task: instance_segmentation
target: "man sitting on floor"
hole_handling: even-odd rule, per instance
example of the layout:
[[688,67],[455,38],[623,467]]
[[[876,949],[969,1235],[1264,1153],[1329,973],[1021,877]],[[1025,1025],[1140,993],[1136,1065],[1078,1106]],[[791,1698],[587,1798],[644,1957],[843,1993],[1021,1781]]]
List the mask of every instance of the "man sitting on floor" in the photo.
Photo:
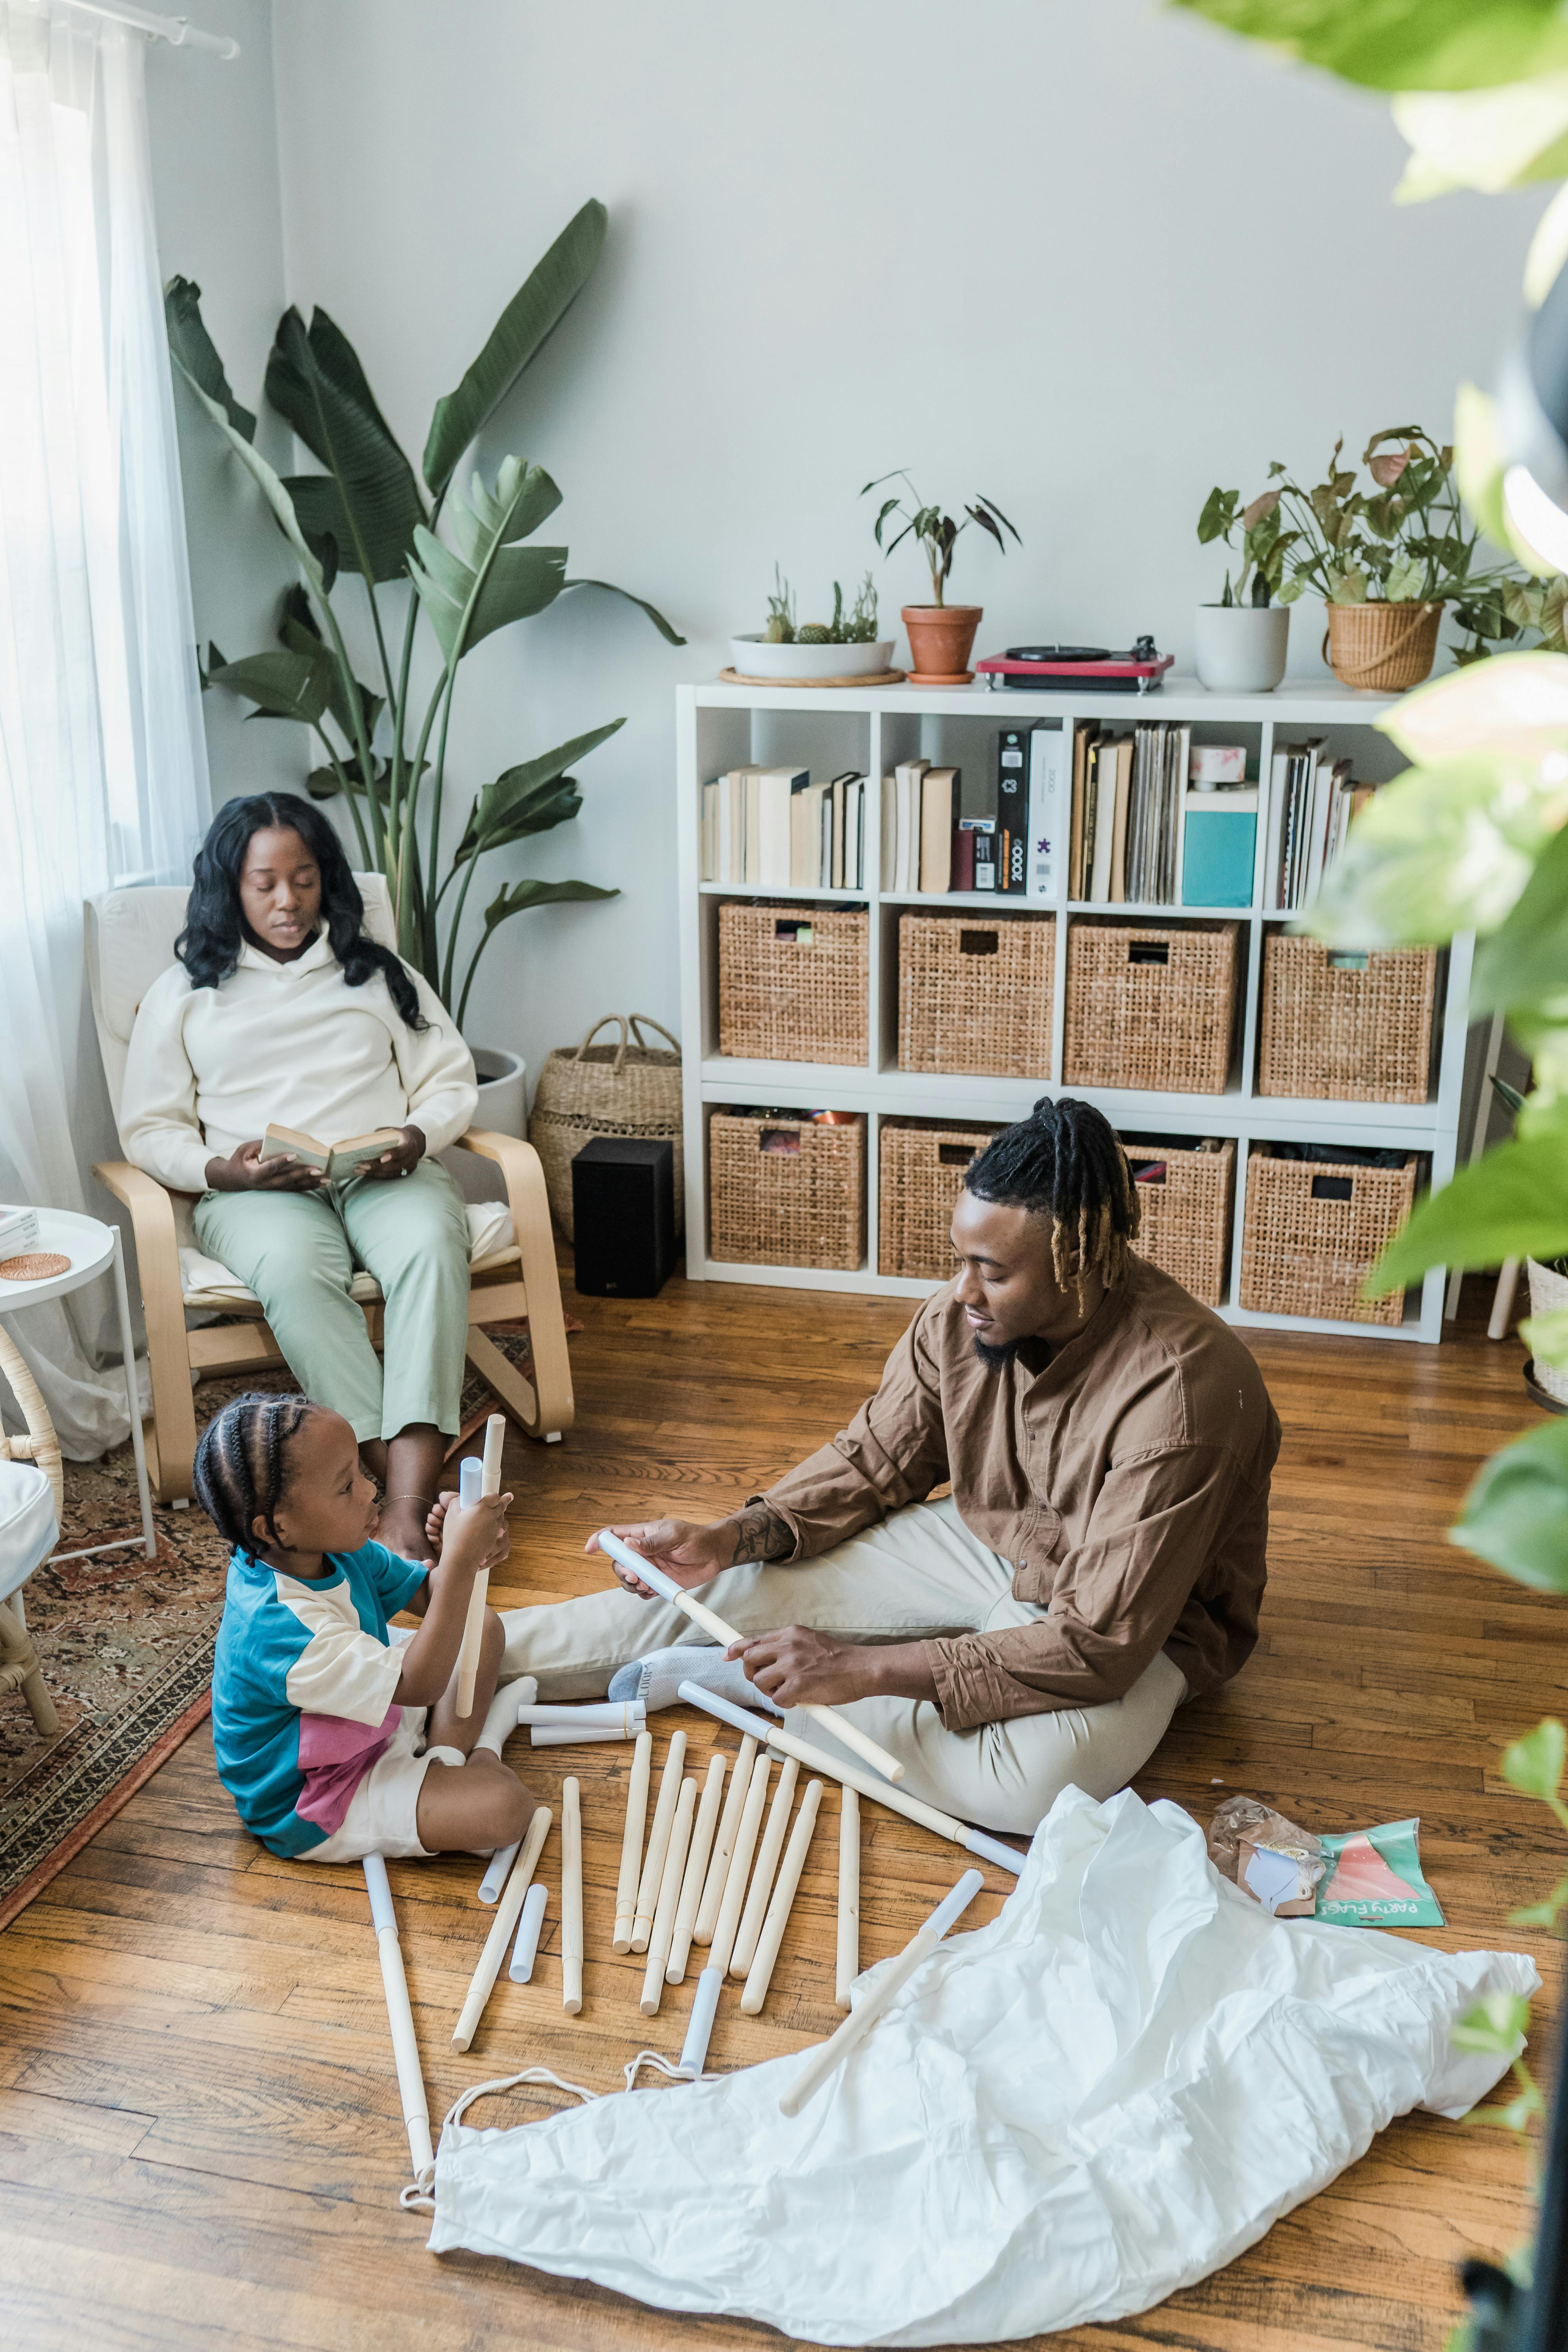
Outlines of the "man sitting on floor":
[[[889,1357],[879,1388],[841,1434],[734,1514],[705,1527],[669,1517],[614,1530],[687,1589],[714,1587],[710,1603],[748,1637],[735,1649],[746,1683],[699,1670],[697,1678],[785,1710],[811,1702],[837,1706],[905,1763],[907,1791],[992,1830],[1032,1832],[1067,1784],[1108,1797],[1144,1764],[1185,1697],[1215,1692],[1236,1675],[1254,1647],[1265,1574],[1269,1483],[1280,1431],[1258,1366],[1237,1336],[1174,1281],[1129,1249],[1138,1228],[1138,1197],[1115,1134],[1100,1112],[1073,1099],[1044,1100],[972,1163],[952,1220],[960,1274],[924,1305]],[[681,1613],[616,1568],[624,1590],[508,1614],[504,1675],[532,1672],[548,1699],[596,1696],[626,1662],[700,1638]],[[674,1697],[656,1661],[642,1681],[652,1705]]]

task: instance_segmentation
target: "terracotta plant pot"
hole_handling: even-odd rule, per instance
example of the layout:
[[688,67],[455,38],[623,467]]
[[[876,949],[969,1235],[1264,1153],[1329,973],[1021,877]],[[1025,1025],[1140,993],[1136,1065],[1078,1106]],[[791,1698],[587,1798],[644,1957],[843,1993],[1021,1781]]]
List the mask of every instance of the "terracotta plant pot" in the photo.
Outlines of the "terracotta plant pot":
[[973,673],[966,667],[984,608],[969,605],[905,606],[900,613],[910,641],[911,658],[910,682],[919,686],[971,683]]
[[1340,682],[1354,688],[1388,692],[1404,691],[1422,683],[1429,675],[1435,660],[1443,607],[1440,604],[1370,602],[1328,606],[1323,654]]

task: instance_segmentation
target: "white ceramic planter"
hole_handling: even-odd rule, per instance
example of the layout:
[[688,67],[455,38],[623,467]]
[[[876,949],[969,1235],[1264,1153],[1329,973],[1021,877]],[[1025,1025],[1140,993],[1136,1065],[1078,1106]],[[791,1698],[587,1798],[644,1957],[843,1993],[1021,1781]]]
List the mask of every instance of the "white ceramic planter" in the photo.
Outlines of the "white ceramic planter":
[[1272,691],[1285,676],[1289,615],[1289,607],[1199,605],[1194,621],[1195,667],[1200,683],[1210,691],[1232,693]]
[[[1568,1278],[1531,1259],[1526,1259],[1531,1314],[1539,1315],[1568,1305]],[[1538,1358],[1534,1360],[1532,1376],[1538,1387],[1559,1402],[1568,1405],[1568,1371],[1547,1366]]]
[[878,675],[891,667],[895,640],[849,645],[769,644],[759,635],[744,635],[731,639],[731,666],[742,677],[799,681]]
[[477,1127],[526,1139],[526,1065],[521,1056],[505,1050],[471,1047],[479,1083],[479,1104],[474,1122]]

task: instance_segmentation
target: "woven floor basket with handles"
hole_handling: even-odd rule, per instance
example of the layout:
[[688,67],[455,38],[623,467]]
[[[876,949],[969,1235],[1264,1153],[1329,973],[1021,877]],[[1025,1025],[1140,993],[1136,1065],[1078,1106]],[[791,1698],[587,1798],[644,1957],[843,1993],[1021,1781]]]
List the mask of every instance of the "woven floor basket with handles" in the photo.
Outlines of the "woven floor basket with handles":
[[[578,1047],[552,1049],[542,1067],[529,1123],[529,1138],[540,1153],[553,1215],[568,1240],[574,1240],[571,1169],[574,1156],[595,1137],[668,1138],[674,1145],[676,1219],[678,1233],[683,1224],[683,1160],[681,1132],[681,1056],[678,1041],[655,1020],[637,1015],[609,1015],[595,1024]],[[594,1045],[598,1031],[618,1022],[619,1045]],[[668,1048],[646,1044],[644,1027],[668,1040]]]

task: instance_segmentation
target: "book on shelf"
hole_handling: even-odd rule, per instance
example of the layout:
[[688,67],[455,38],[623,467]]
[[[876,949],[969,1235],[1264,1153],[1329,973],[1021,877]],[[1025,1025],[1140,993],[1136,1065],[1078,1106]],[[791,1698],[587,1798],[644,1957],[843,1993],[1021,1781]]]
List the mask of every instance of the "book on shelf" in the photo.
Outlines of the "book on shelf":
[[[793,803],[797,791],[809,786],[809,772],[784,766],[749,772],[746,791],[747,810],[746,880],[763,889],[791,887],[795,856],[795,820]],[[753,794],[755,799],[757,853],[753,874],[751,842]]]
[[1123,751],[1130,756],[1129,738],[1103,737],[1094,749],[1091,782],[1092,839],[1086,852],[1086,870],[1089,879],[1088,898],[1096,902],[1108,904],[1113,864],[1119,776]]
[[864,779],[852,771],[815,785],[805,772],[747,767],[708,781],[702,785],[700,818],[700,880],[734,888],[864,888]]
[[954,883],[954,887],[968,887],[979,894],[994,893],[996,887],[996,829],[994,816],[960,818],[956,834],[969,836],[973,844],[969,855],[969,870],[973,878],[966,887]]
[[961,823],[954,825],[952,841],[950,887],[953,892],[973,892],[974,888],[975,846],[977,836],[973,827]]
[[1322,737],[1312,737],[1300,743],[1280,745],[1275,751],[1271,770],[1265,875],[1267,905],[1285,913],[1300,910],[1317,895],[1325,872],[1342,845],[1350,823],[1375,789],[1352,781],[1349,758],[1328,758]]
[[259,1155],[262,1160],[289,1156],[302,1163],[318,1169],[332,1185],[344,1185],[360,1172],[366,1163],[378,1159],[402,1142],[401,1129],[385,1128],[329,1144],[303,1132],[269,1121],[264,1131]]
[[1000,894],[1022,896],[1026,890],[1028,825],[1028,764],[1033,728],[1008,728],[999,731],[994,778],[994,813],[996,835],[996,889]]
[[1131,735],[1102,735],[1088,721],[1075,730],[1068,880],[1069,897],[1083,904],[1176,904],[1181,886],[1183,799],[1190,753],[1190,728],[1179,722],[1139,721]]
[[1057,887],[1057,865],[1065,805],[1064,766],[1067,751],[1063,728],[1059,723],[1041,722],[1031,731],[1027,820],[1026,896],[1054,901]]
[[921,816],[919,875],[916,887],[921,895],[945,894],[952,886],[952,845],[961,785],[961,770],[927,766],[921,781]]
[[1097,721],[1078,721],[1074,730],[1071,786],[1072,803],[1069,834],[1068,896],[1075,901],[1085,898],[1084,879],[1092,857],[1086,861],[1085,854],[1089,796],[1089,767],[1091,751],[1100,733]]
[[921,819],[921,780],[931,763],[922,759],[899,763],[892,776],[883,777],[881,864],[880,885],[883,891],[901,895],[919,888]]

